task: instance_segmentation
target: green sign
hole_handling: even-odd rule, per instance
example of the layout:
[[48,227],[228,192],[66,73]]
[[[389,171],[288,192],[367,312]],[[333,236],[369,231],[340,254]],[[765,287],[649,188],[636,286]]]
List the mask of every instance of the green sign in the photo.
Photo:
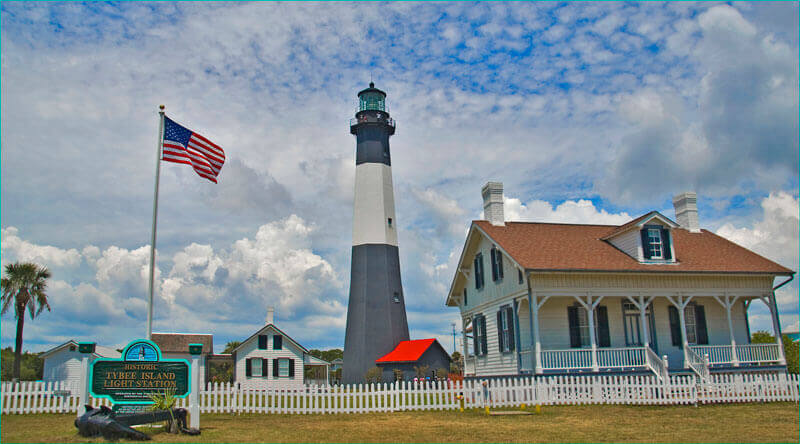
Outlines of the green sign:
[[172,392],[175,397],[184,397],[189,394],[190,386],[189,363],[184,359],[161,359],[161,352],[156,344],[148,340],[140,339],[132,342],[123,350],[122,359],[113,359],[101,358],[94,361],[91,365],[90,389],[92,396],[111,399],[114,403],[131,404],[152,403],[151,395]]

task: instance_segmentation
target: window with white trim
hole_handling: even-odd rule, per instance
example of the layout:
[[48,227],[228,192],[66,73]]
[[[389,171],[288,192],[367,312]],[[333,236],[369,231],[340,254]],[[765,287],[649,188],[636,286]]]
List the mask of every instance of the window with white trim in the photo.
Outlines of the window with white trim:
[[289,366],[290,362],[288,358],[280,358],[279,361],[279,369],[278,367],[279,372],[278,376],[281,377],[288,377],[289,375]]
[[684,312],[684,319],[686,331],[687,338],[687,342],[691,345],[697,345],[697,327],[695,307],[690,304]]
[[663,244],[660,229],[649,228],[647,231],[648,237],[648,242],[651,255],[650,258],[653,259],[664,259],[663,248]]
[[251,361],[251,375],[254,377],[261,377],[262,375],[262,358],[253,358]]
[[[587,310],[580,306],[577,311],[578,324],[580,335],[580,343],[584,346],[588,346],[591,342],[589,334],[589,330],[588,315]],[[594,317],[595,339],[597,342],[597,337],[598,321],[597,310],[595,307],[594,313]]]
[[510,327],[511,323],[508,318],[509,312],[507,305],[506,307],[502,307],[500,312],[501,322],[500,331],[502,335],[502,339],[503,351],[510,351],[511,349]]

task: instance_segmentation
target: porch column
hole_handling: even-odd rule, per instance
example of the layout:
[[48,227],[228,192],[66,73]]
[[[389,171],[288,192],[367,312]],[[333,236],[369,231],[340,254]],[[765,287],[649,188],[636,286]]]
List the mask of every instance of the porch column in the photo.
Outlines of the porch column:
[[684,358],[684,368],[688,368],[688,363],[689,359],[687,354],[687,350],[689,346],[686,331],[684,310],[694,296],[690,296],[686,297],[681,295],[676,295],[674,300],[670,295],[665,297],[676,307],[678,312]]
[[733,366],[739,367],[739,362],[737,353],[736,344],[732,322],[731,310],[733,306],[738,298],[738,296],[731,298],[726,292],[721,300],[716,296],[713,298],[719,302],[726,310],[731,348],[731,358]]
[[533,356],[534,368],[536,374],[542,374],[541,358],[540,351],[541,351],[539,339],[538,312],[539,305],[537,297],[534,297],[531,286],[530,278],[530,274],[526,272],[527,291],[529,311],[529,332]]
[[519,321],[518,311],[519,305],[517,299],[513,299],[514,327],[514,339],[517,358],[518,368],[518,375],[522,367],[521,342],[520,334]]
[[599,369],[597,358],[597,348],[595,331],[594,324],[594,306],[592,303],[592,297],[590,294],[587,298],[588,302],[587,315],[589,327],[589,332],[591,348],[591,352],[592,368],[596,373]]
[[466,321],[463,317],[462,320],[462,348],[463,352],[464,364],[464,366],[466,362],[466,358],[468,357],[468,346],[466,330]]
[[541,362],[541,348],[539,326],[539,305],[538,298],[536,295],[533,300],[533,328],[534,332],[535,362],[535,370],[536,374],[542,374],[543,370]]
[[778,345],[779,361],[779,365],[786,365],[785,354],[780,326],[780,322],[778,316],[776,301],[774,292],[770,293],[761,298],[767,305],[770,311],[773,323],[773,331]]

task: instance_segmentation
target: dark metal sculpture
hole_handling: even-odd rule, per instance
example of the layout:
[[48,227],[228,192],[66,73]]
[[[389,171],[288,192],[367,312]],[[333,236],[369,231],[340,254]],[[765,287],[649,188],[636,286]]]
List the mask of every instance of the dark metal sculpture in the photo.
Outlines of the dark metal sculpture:
[[200,430],[187,428],[187,419],[188,411],[183,408],[128,414],[116,414],[107,407],[94,408],[90,405],[86,405],[86,413],[75,420],[75,424],[81,436],[90,437],[102,436],[109,441],[115,441],[123,438],[140,441],[152,439],[147,435],[130,426],[163,421],[175,421],[180,431],[190,435],[200,435]]

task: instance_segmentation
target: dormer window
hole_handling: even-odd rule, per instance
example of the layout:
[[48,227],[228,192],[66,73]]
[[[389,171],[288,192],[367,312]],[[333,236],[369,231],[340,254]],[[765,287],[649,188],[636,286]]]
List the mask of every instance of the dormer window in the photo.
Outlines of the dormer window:
[[668,228],[660,225],[645,225],[641,231],[641,242],[643,257],[644,261],[672,261],[670,235]]
[[653,259],[663,259],[663,249],[664,251],[661,235],[661,229],[653,229],[651,228],[647,230],[648,234],[648,238],[649,250],[651,255],[650,258]]

